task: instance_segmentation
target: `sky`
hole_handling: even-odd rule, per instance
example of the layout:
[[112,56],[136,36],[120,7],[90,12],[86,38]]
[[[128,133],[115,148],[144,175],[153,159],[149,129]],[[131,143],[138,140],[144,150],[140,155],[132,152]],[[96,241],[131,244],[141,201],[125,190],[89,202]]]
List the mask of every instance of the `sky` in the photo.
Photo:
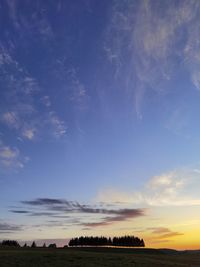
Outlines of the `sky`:
[[144,239],[147,247],[166,247],[178,249],[200,249],[200,122],[200,1],[196,0],[108,0],[77,0],[37,1],[0,0],[0,239],[16,239],[21,242],[35,240],[39,243],[56,241],[59,245],[66,244],[68,239],[82,235],[102,235],[107,236],[134,235]]

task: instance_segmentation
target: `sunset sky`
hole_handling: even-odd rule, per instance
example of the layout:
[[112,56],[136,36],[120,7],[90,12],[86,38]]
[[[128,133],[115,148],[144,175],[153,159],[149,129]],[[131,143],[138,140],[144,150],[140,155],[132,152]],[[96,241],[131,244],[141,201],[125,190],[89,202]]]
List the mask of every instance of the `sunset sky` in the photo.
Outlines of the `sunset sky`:
[[180,249],[200,249],[200,1],[196,0],[75,0],[24,1],[16,0],[0,0],[0,239],[35,240],[40,243],[54,240],[58,244],[66,244],[69,238],[82,235],[93,235],[118,236],[128,234],[144,238],[147,247],[166,247]]

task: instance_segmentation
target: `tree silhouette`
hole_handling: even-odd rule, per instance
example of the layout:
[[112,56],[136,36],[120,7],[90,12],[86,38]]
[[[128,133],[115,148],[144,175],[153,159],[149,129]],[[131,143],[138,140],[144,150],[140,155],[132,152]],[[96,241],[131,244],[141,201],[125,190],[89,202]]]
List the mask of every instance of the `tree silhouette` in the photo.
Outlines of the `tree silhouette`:
[[35,242],[34,240],[31,246],[31,248],[36,248],[37,247]]
[[51,248],[56,248],[57,247],[55,243],[51,244],[50,243],[48,247]]

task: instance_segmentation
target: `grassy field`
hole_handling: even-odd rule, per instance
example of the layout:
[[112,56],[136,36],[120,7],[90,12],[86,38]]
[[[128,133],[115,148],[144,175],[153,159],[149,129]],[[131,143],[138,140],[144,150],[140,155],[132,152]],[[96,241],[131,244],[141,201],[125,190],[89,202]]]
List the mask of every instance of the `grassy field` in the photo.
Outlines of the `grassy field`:
[[200,267],[200,253],[164,253],[164,251],[143,249],[124,249],[102,248],[77,248],[55,249],[44,249],[40,248],[32,249],[29,248],[25,249],[21,248],[17,249],[0,249],[0,267],[99,267],[145,267],[170,267]]

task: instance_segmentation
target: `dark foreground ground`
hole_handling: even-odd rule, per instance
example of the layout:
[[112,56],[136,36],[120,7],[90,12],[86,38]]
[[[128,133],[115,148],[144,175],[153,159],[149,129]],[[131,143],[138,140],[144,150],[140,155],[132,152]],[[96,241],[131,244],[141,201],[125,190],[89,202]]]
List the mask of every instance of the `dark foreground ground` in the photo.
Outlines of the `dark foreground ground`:
[[0,249],[0,267],[163,267],[185,267],[200,267],[200,252],[182,252],[180,253],[166,250],[140,249],[131,249],[97,248],[76,248],[54,249],[44,249],[40,248],[32,249],[29,248],[25,249],[21,248],[17,249],[5,249]]

